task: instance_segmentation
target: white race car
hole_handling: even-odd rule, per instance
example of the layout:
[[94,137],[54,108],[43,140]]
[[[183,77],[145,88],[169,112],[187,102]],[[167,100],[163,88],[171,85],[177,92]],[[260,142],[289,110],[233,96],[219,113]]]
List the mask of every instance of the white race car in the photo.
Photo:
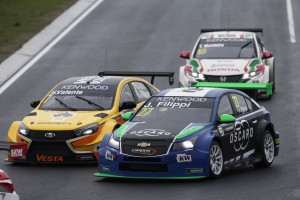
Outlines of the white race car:
[[261,29],[202,29],[201,34],[196,43],[191,53],[188,51],[184,51],[180,53],[180,57],[187,59],[186,65],[180,67],[179,76],[179,86],[182,87],[196,86],[207,87],[211,87],[230,88],[242,90],[256,98],[258,94],[265,94],[270,98],[275,89],[275,66],[273,54],[265,49],[262,41],[258,36],[259,32],[262,36],[263,30]]

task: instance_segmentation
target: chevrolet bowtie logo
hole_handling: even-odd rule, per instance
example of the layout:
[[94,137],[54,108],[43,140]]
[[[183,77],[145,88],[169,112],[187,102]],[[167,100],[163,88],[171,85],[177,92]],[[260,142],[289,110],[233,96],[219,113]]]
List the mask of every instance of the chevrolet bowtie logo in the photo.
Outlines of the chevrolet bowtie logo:
[[144,148],[151,146],[151,143],[141,142],[143,143],[138,143],[137,146]]

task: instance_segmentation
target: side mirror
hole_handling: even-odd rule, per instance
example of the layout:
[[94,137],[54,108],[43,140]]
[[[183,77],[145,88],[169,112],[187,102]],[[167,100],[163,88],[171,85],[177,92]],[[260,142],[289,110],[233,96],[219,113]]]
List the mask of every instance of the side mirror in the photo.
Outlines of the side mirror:
[[36,108],[40,103],[40,101],[32,101],[30,104],[30,105],[32,108]]
[[181,53],[180,51],[179,57],[186,59],[190,59],[190,52],[188,51],[182,51]]
[[273,57],[273,53],[271,52],[265,51],[267,52],[262,52],[262,59],[265,59]]
[[128,102],[123,102],[120,108],[120,112],[122,110],[128,109],[132,109],[136,107],[136,103],[132,101],[126,101]]
[[123,120],[127,121],[128,120],[133,116],[133,112],[129,112],[131,111],[127,112],[125,112],[125,113],[121,115],[123,116],[121,116]]
[[219,122],[222,123],[229,123],[237,121],[235,120],[237,119],[233,116],[229,114],[222,114],[220,117]]

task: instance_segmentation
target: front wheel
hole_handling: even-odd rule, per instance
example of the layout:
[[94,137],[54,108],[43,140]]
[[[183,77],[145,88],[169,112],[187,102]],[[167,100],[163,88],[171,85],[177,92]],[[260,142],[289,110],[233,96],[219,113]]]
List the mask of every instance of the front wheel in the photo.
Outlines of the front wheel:
[[274,139],[270,131],[266,130],[264,134],[263,140],[262,143],[262,159],[259,163],[255,163],[254,166],[258,167],[262,167],[266,168],[270,166],[272,163],[274,159],[275,150],[275,146]]
[[220,143],[214,142],[213,141],[210,149],[209,160],[209,165],[210,177],[214,178],[218,178],[221,174],[223,170],[223,155],[222,150],[219,144]]

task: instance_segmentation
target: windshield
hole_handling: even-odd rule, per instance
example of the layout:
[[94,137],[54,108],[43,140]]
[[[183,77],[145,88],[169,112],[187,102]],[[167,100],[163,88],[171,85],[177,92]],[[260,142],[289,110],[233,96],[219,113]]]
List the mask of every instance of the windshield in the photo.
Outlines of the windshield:
[[240,38],[204,38],[206,39],[201,39],[195,53],[195,57],[201,59],[217,59],[215,58],[222,59],[246,59],[253,58],[257,57],[255,47],[255,41],[251,38],[252,39]]
[[49,96],[45,100],[42,104],[40,108],[42,110],[64,110],[83,111],[104,110],[108,110],[112,108],[117,86],[111,85],[105,85],[105,86],[97,84],[88,84],[84,83],[82,84],[61,84],[55,88]]
[[189,97],[152,97],[148,102],[144,104],[142,108],[139,110],[131,121],[136,122],[145,122],[158,121],[161,123],[170,123],[170,125],[173,123],[187,124],[188,123],[209,123],[211,118],[212,109],[214,104],[214,98]]

